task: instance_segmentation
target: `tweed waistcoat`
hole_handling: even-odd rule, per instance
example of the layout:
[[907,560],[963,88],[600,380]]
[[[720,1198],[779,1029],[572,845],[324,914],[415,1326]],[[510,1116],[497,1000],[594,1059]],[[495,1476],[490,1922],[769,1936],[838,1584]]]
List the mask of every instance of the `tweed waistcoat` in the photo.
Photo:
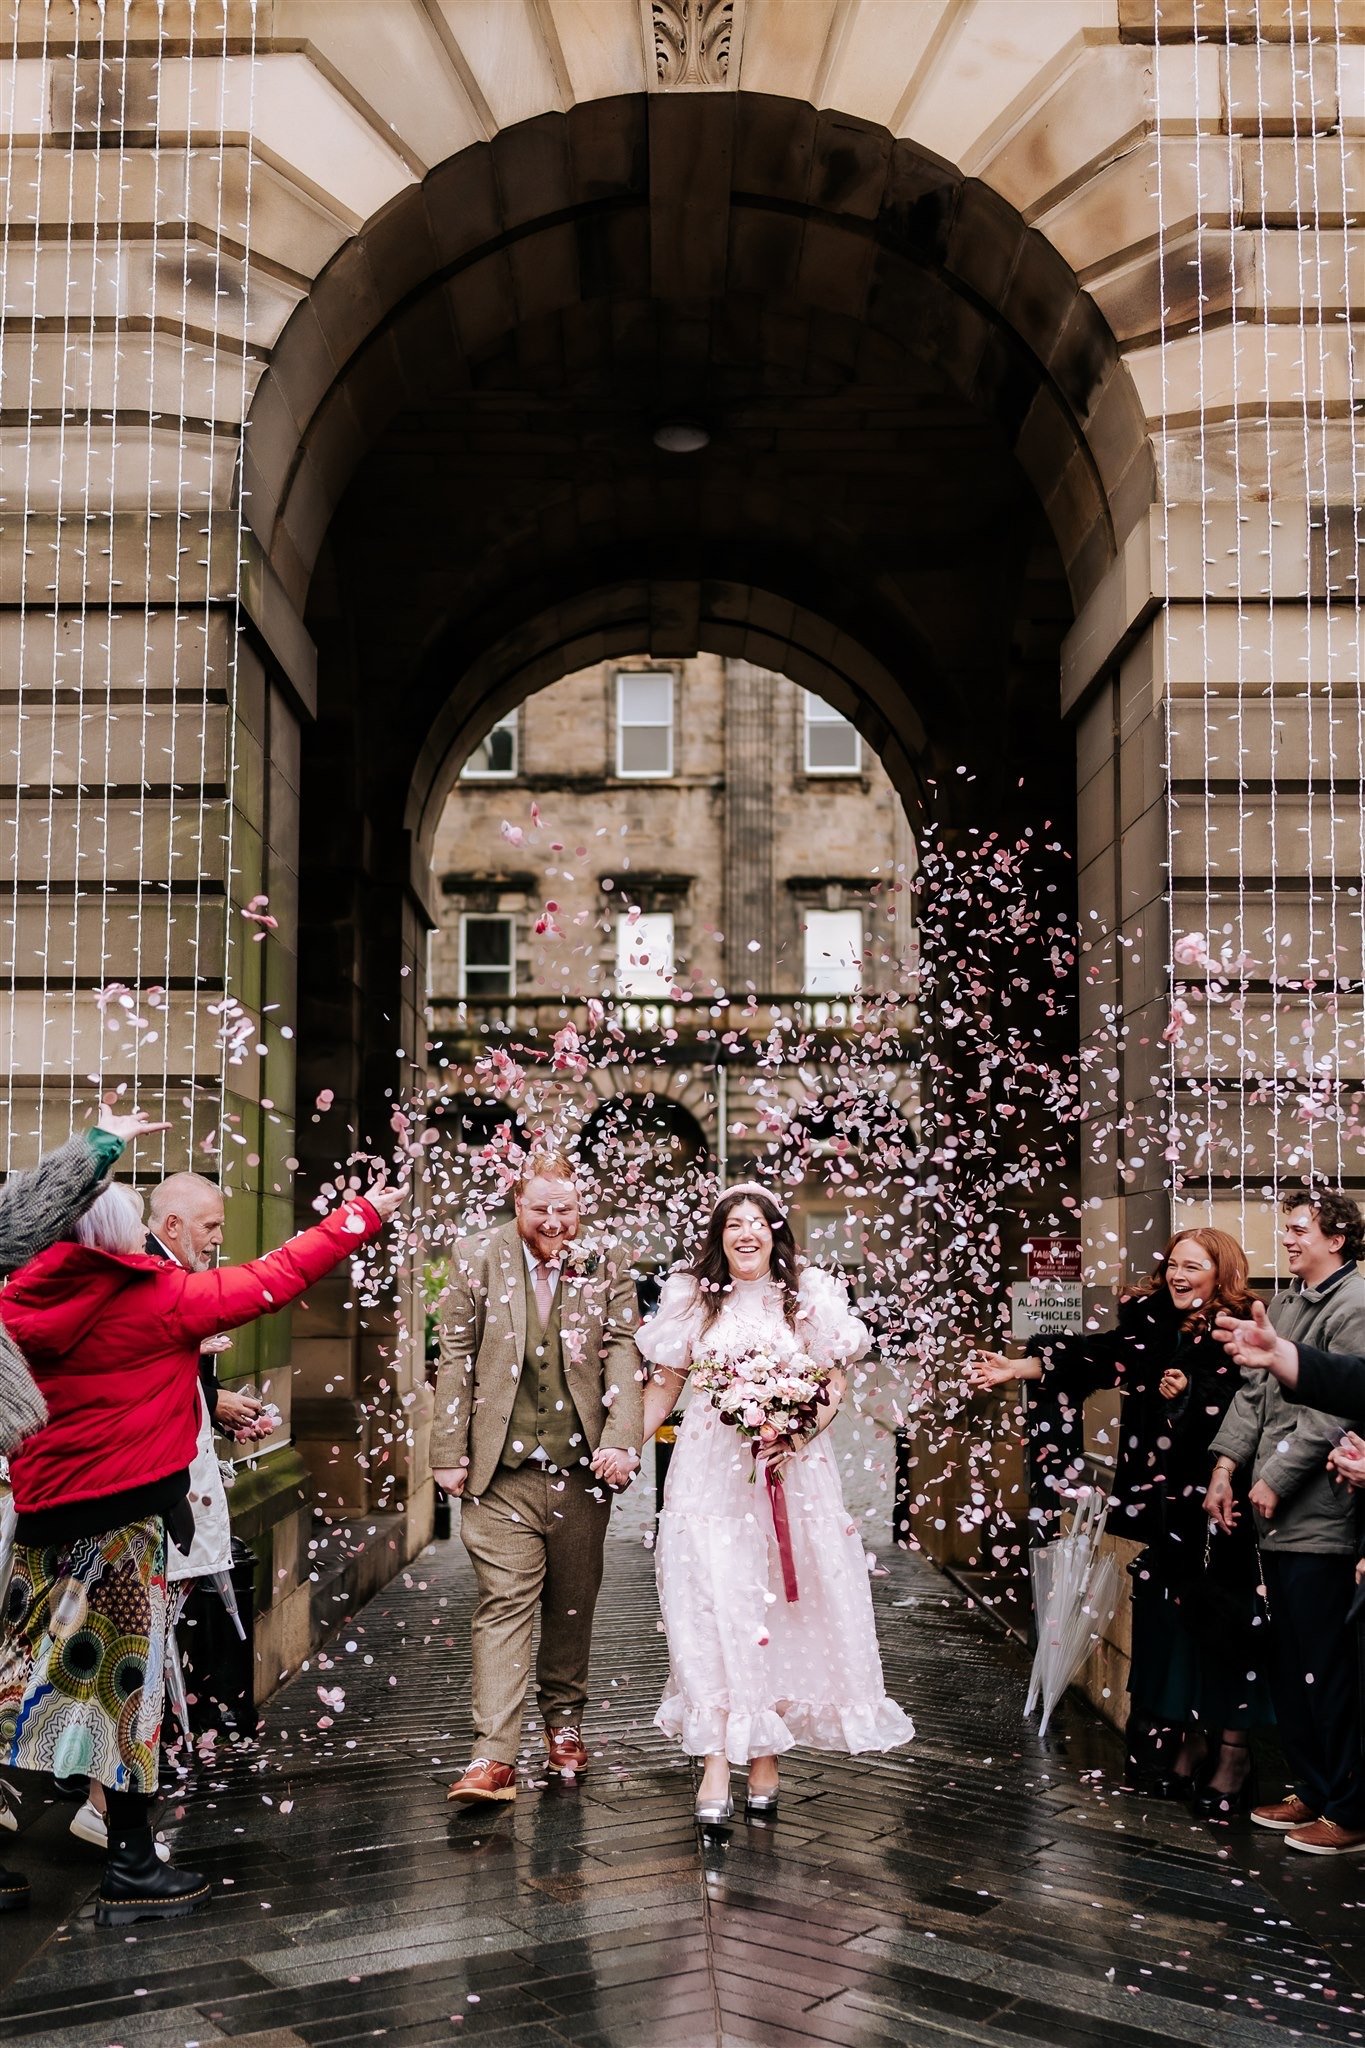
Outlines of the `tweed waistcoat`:
[[533,1287],[527,1287],[526,1343],[508,1430],[500,1463],[514,1469],[525,1463],[539,1444],[551,1463],[564,1469],[579,1463],[586,1449],[582,1427],[564,1371],[560,1313],[564,1287],[562,1280],[555,1290],[548,1323],[542,1328]]

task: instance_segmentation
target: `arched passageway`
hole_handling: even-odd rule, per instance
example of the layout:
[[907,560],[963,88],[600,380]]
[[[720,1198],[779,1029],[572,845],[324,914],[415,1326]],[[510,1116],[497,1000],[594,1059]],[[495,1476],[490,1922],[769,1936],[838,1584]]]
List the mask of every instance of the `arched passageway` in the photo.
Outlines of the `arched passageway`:
[[[740,656],[802,681],[851,717],[886,765],[910,813],[961,831],[1072,817],[1075,752],[1060,720],[1060,641],[1152,499],[1153,471],[1141,411],[1105,321],[1057,253],[987,188],[866,122],[743,93],[596,101],[510,129],[432,172],[341,251],[286,329],[252,408],[246,473],[251,519],[277,582],[317,649],[317,722],[305,732],[301,774],[300,1097],[328,1085],[363,1129],[377,1130],[421,1057],[424,932],[432,922],[429,859],[435,821],[471,744],[514,704],[570,670],[620,654]],[[706,445],[684,455],[658,445],[660,428],[699,426]],[[338,1410],[321,1401],[299,1428],[334,1435]],[[358,1413],[366,1373],[359,1357],[343,1398]]]

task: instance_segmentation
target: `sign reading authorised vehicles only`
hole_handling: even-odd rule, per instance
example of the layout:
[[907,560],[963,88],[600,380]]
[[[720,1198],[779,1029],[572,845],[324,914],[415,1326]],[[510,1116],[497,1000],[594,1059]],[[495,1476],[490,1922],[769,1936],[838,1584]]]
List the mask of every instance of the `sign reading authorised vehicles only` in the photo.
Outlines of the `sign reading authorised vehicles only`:
[[1011,1332],[1014,1339],[1052,1338],[1079,1333],[1083,1327],[1082,1287],[1081,1281],[1041,1280],[1012,1283],[1009,1290],[1011,1303]]

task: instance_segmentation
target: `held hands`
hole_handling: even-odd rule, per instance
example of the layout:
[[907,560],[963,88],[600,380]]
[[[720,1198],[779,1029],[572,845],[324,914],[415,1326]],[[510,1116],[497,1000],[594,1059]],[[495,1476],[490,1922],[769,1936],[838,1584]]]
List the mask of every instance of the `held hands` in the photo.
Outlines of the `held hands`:
[[120,1139],[126,1146],[140,1137],[168,1130],[172,1125],[167,1121],[153,1122],[146,1111],[135,1109],[125,1114],[117,1113],[110,1103],[103,1103],[96,1121],[97,1127]]
[[615,1490],[623,1490],[629,1486],[639,1465],[639,1456],[634,1450],[599,1448],[591,1458],[591,1471]]
[[1167,1400],[1175,1400],[1186,1391],[1189,1383],[1186,1375],[1177,1368],[1168,1368],[1161,1376],[1158,1390],[1161,1397]]
[[786,1466],[808,1439],[778,1432],[772,1424],[764,1424],[759,1431],[757,1442],[757,1456],[778,1480],[782,1479]]

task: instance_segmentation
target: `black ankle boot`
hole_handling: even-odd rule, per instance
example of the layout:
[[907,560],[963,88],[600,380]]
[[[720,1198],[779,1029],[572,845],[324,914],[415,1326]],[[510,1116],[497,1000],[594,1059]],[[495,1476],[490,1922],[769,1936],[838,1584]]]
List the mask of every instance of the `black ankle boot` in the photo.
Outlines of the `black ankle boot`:
[[0,1867],[0,1913],[17,1910],[30,1905],[31,1895],[29,1881],[20,1873]]
[[157,1859],[151,1827],[147,1825],[114,1836],[112,1830],[99,1893],[96,1900],[95,1919],[99,1926],[117,1926],[144,1919],[181,1917],[195,1911],[209,1900],[209,1882],[199,1873],[180,1870]]

